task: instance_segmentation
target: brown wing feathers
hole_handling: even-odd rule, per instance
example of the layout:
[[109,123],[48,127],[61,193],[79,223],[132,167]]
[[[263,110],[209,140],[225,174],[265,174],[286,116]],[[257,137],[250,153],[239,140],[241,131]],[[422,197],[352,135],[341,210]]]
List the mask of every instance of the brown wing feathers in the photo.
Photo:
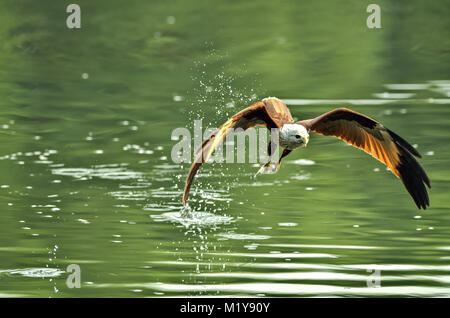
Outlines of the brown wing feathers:
[[183,205],[186,205],[191,185],[196,174],[201,165],[206,162],[219,144],[225,139],[231,128],[241,128],[244,130],[259,125],[265,126],[268,128],[280,128],[286,121],[293,122],[293,120],[287,107],[279,100],[275,98],[269,98],[254,104],[236,114],[232,117],[207,138],[203,141],[201,146],[195,153],[195,159],[191,167],[187,177],[183,195]]
[[420,157],[420,154],[407,141],[369,117],[344,108],[340,108],[324,114],[314,119],[298,122],[308,129],[320,134],[337,137],[354,146],[363,150],[382,162],[398,177],[399,177],[414,200],[418,208],[426,209],[429,204],[429,199],[425,184],[430,188],[430,182],[425,172],[412,155]]
[[426,209],[430,205],[428,194],[424,184],[431,188],[430,180],[421,166],[414,158],[411,153],[419,157],[421,157],[419,153],[408,143],[403,139],[391,131],[387,130],[399,150],[399,163],[396,168],[404,185],[414,200],[418,208]]
[[[356,147],[363,150],[382,162],[391,170],[393,174],[400,178],[415,202],[418,208],[426,209],[429,204],[429,198],[425,185],[431,188],[430,181],[425,172],[413,156],[422,157],[407,141],[369,117],[345,108],[340,108],[324,114],[316,118],[297,122],[312,131],[328,136],[335,136]],[[231,128],[238,128],[247,129],[261,124],[269,128],[280,128],[287,123],[294,123],[289,110],[283,102],[275,98],[267,98],[260,102],[256,103],[233,116],[208,138],[204,140],[196,154],[196,158],[189,171],[183,195],[183,205],[185,205],[188,197],[190,188],[196,173],[203,163],[207,161],[215,149],[225,138]]]

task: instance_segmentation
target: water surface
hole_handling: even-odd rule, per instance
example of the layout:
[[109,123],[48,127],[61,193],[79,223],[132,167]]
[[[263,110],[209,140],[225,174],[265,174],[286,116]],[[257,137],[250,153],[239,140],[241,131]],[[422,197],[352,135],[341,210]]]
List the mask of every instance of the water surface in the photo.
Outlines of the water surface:
[[[343,5],[331,1],[287,2],[282,7],[271,1],[217,5],[207,1],[189,2],[158,2],[80,1],[83,20],[80,31],[65,28],[65,7],[51,0],[22,4],[4,0],[0,6],[0,141],[0,297],[123,297],[247,295],[254,296],[450,296],[450,222],[449,199],[450,69],[448,31],[449,3],[413,1],[403,4],[381,1],[383,29],[370,31],[365,25],[367,1],[350,1]],[[348,107],[377,119],[417,147],[433,187],[430,192],[431,208],[419,212],[401,183],[380,162],[332,138],[312,134],[308,147],[290,154],[277,174],[253,177],[259,168],[250,163],[237,165],[215,164],[203,166],[192,188],[190,204],[194,212],[189,218],[180,216],[182,190],[189,165],[171,162],[172,130],[178,127],[192,128],[194,119],[202,119],[205,127],[216,127],[242,108],[269,95],[285,99],[296,119],[310,118],[337,107]],[[71,289],[66,286],[66,267],[77,263],[81,269],[81,289]],[[375,270],[381,274],[381,288],[367,287]]]

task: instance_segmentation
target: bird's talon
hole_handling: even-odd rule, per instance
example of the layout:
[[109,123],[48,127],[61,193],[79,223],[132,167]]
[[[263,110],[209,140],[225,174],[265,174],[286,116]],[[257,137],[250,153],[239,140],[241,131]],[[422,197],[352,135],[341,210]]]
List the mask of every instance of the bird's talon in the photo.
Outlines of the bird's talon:
[[276,173],[279,169],[280,168],[280,164],[274,164],[270,162],[268,162],[259,169],[255,176],[256,176],[259,174],[272,174]]

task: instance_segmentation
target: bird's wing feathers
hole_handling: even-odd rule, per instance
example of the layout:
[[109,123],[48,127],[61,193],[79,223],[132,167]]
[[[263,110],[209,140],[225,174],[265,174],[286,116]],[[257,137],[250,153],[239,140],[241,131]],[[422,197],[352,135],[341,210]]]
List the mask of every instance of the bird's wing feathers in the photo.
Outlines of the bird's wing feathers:
[[356,147],[363,150],[385,164],[391,170],[393,174],[400,178],[418,207],[425,209],[429,204],[428,194],[424,183],[430,188],[430,182],[424,170],[414,158],[411,154],[420,157],[420,154],[405,140],[369,117],[344,108],[339,108],[324,114],[316,118],[298,122],[303,125],[309,130],[328,136],[335,136]]
[[189,193],[190,187],[197,172],[201,165],[207,161],[216,148],[225,139],[231,128],[240,128],[244,130],[259,125],[265,126],[269,129],[274,128],[281,128],[286,123],[294,123],[288,108],[283,102],[275,98],[265,98],[262,102],[258,102],[241,111],[233,116],[202,142],[201,146],[195,153],[195,159],[191,167],[186,180],[183,196],[183,205],[186,205],[187,200]]
[[292,116],[289,109],[284,102],[274,97],[269,97],[262,100],[262,101],[266,106],[265,108],[270,117],[276,122],[277,128],[281,128],[285,124],[290,124],[294,123]]

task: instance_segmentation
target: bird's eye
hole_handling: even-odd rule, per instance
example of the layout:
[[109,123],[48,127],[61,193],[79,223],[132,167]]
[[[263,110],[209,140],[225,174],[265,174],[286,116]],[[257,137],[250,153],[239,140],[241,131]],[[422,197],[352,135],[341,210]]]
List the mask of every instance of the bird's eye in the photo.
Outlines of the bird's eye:
[[295,138],[300,139],[302,137],[299,135],[295,135]]

